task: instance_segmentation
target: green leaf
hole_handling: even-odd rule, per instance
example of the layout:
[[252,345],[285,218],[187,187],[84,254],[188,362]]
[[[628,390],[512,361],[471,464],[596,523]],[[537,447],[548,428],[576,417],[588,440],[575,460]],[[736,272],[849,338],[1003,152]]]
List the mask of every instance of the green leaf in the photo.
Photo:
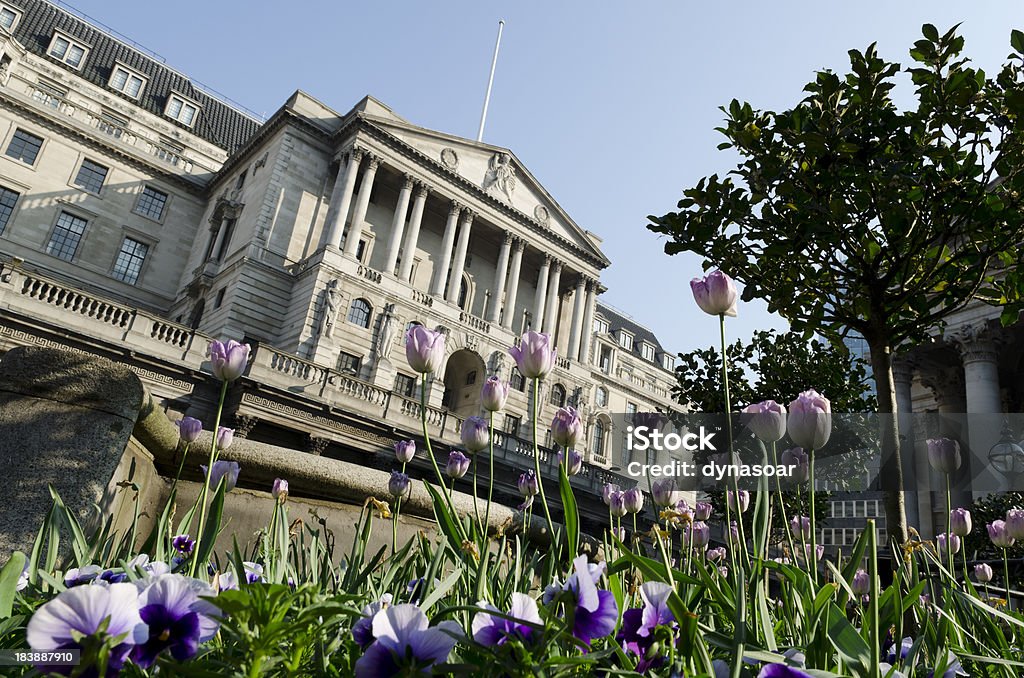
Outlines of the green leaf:
[[457,568],[447,578],[431,591],[431,592],[422,602],[420,606],[423,610],[427,611],[449,591],[459,580],[462,576],[463,572],[461,568]]
[[922,26],[922,33],[924,37],[933,42],[937,42],[939,39],[939,35],[936,27],[929,23],[927,23]]
[[854,671],[855,674],[867,675],[871,656],[870,650],[867,644],[855,628],[851,625],[842,611],[834,604],[830,604],[828,619],[828,639],[836,650],[843,658],[846,663],[859,667],[860,671]]
[[5,619],[11,616],[13,608],[13,602],[18,582],[24,570],[27,559],[24,553],[16,550],[0,572],[0,619]]
[[579,516],[577,504],[565,470],[565,464],[559,464],[559,476],[560,492],[563,509],[570,560],[579,552]]
[[452,546],[457,552],[461,550],[462,545],[460,535],[446,504],[444,499],[433,485],[424,479],[424,485],[432,500],[435,516],[442,531],[446,536]]
[[1019,30],[1013,29],[1015,30],[1011,30],[1011,37],[1010,42],[1013,49],[1020,54],[1024,54],[1024,34]]
[[[201,564],[205,564],[213,551],[215,543],[221,524],[226,486],[225,481],[221,479],[212,501],[201,541],[197,546],[197,550],[193,557]],[[239,573],[240,578],[244,580],[244,573]]]

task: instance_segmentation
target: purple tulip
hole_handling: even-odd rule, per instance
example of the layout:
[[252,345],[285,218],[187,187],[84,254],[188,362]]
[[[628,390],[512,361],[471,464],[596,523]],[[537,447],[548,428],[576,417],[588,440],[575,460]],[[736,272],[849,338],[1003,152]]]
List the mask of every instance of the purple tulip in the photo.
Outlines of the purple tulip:
[[961,546],[961,538],[955,534],[939,534],[936,538],[936,546],[938,554],[940,558],[945,558],[952,554],[959,553]]
[[[815,556],[814,560],[820,561],[824,557],[825,547],[819,544],[814,547]],[[811,544],[807,543],[809,544],[804,544],[804,554],[805,560],[809,560],[812,552]]]
[[446,474],[453,479],[462,478],[468,472],[470,465],[470,459],[460,451],[455,450],[450,453],[445,469]]
[[250,348],[248,344],[241,344],[233,340],[222,342],[215,340],[209,346],[209,355],[214,376],[223,381],[230,382],[235,380],[241,376],[245,370],[248,363]]
[[793,467],[790,477],[796,484],[802,484],[809,479],[809,457],[803,448],[796,447],[785,450],[781,456],[781,464],[788,467]]
[[401,463],[408,463],[412,461],[416,452],[416,446],[414,440],[408,440],[406,441],[399,441],[395,443],[394,448],[397,461]]
[[710,540],[710,530],[708,524],[702,521],[693,522],[690,529],[684,532],[690,543],[693,548],[702,549],[706,547]]
[[[110,652],[107,667],[108,675],[118,675],[133,646],[148,640],[148,627],[140,616],[138,590],[133,583],[116,583],[104,586],[81,586],[65,590],[36,610],[28,624],[26,636],[28,644],[35,651],[51,651],[57,649],[83,649],[82,638],[100,635],[100,626],[105,626],[102,635],[106,638],[122,638]],[[69,676],[75,666],[59,666],[37,665],[41,673],[48,675],[53,672]]]
[[961,464],[961,455],[958,441],[948,438],[940,438],[938,439],[927,439],[927,444],[929,464],[936,470],[946,474],[950,474],[957,470]]
[[520,346],[510,348],[509,352],[516,362],[520,373],[527,379],[542,378],[546,377],[554,367],[556,360],[556,353],[550,334],[528,331],[522,335]]
[[558,408],[551,425],[551,432],[553,440],[564,449],[573,449],[584,434],[582,422],[576,409],[570,406]]
[[179,430],[179,435],[182,442],[187,443],[191,443],[196,441],[203,429],[201,420],[186,416],[176,422]]
[[642,491],[639,487],[634,487],[624,492],[623,497],[623,503],[627,512],[635,514],[642,511],[644,502],[644,495]]
[[975,576],[978,582],[983,583],[987,583],[991,581],[994,575],[993,570],[988,564],[980,563],[975,565],[974,570]]
[[429,670],[434,664],[446,661],[462,633],[458,623],[445,621],[432,628],[426,615],[417,605],[401,604],[385,607],[377,612],[372,619],[372,632],[375,639],[355,665],[355,678],[379,678],[383,676],[409,675]]
[[851,589],[856,596],[864,596],[869,594],[871,590],[871,584],[869,574],[863,569],[858,569],[854,575],[851,584]]
[[510,391],[510,387],[508,382],[503,382],[496,376],[490,376],[485,382],[481,391],[481,404],[484,409],[491,412],[498,412],[504,408]]
[[732,521],[730,527],[730,536],[733,543],[738,542],[740,537],[738,525],[736,521]]
[[354,623],[351,631],[354,640],[359,647],[364,650],[372,643],[374,639],[372,629],[372,620],[376,613],[392,604],[393,597],[392,594],[388,593],[382,596],[380,600],[369,604],[363,607],[361,611],[362,617]]
[[640,594],[644,604],[642,608],[627,609],[623,614],[622,627],[616,639],[625,649],[638,657],[637,672],[646,674],[650,670],[658,668],[664,661],[664,655],[653,650],[655,642],[655,631],[658,626],[671,626],[675,621],[673,613],[669,610],[667,602],[672,589],[669,585],[661,582],[647,582],[641,586]]
[[139,594],[138,602],[141,619],[148,625],[148,637],[146,641],[135,646],[131,654],[133,662],[143,668],[151,667],[160,653],[167,650],[176,661],[185,661],[197,655],[199,643],[205,642],[215,636],[220,625],[216,618],[222,614],[217,607],[201,597],[215,595],[212,589],[203,582],[174,574],[167,574],[150,580],[150,584]]
[[1015,540],[1020,540],[1024,539],[1024,510],[1014,508],[1007,511],[1005,523],[1005,528],[1009,536]]
[[742,419],[749,430],[759,439],[766,443],[773,443],[783,438],[786,432],[786,408],[772,399],[758,403],[752,404],[743,410]]
[[222,451],[227,449],[232,445],[234,436],[234,429],[223,427],[219,427],[217,432],[215,441],[217,450]]
[[611,497],[613,493],[620,491],[620,487],[616,484],[612,483],[606,483],[602,489],[602,494],[603,500],[606,505],[610,505]]
[[954,534],[960,537],[965,537],[969,535],[972,530],[972,518],[969,510],[961,507],[954,509],[950,512],[950,531]]
[[486,420],[477,416],[470,416],[461,424],[460,437],[463,445],[470,454],[478,452],[488,446],[489,442],[489,426]]
[[195,540],[191,538],[188,534],[181,534],[172,538],[172,547],[179,553],[186,556],[191,554],[195,546]]
[[708,521],[712,515],[713,507],[711,503],[701,501],[696,503],[694,507],[694,512],[693,519],[700,521]]
[[1002,520],[996,520],[986,526],[990,539],[994,546],[1001,548],[1008,548],[1014,544],[1015,538],[1008,532],[1007,523]]
[[[500,646],[510,639],[528,640],[535,629],[528,624],[543,626],[536,601],[524,593],[513,592],[512,597],[512,605],[507,615],[513,619],[495,616],[486,612],[477,612],[471,623],[472,636],[475,642],[485,647]],[[498,608],[482,601],[477,606],[498,613]]]
[[725,547],[718,547],[716,548],[710,549],[705,552],[706,559],[715,562],[721,561],[726,557],[727,553]]
[[663,478],[653,482],[651,490],[652,499],[655,504],[661,507],[667,507],[672,506],[679,501],[679,493],[676,489],[675,484],[675,480],[671,478]]
[[797,446],[807,449],[814,450],[821,449],[828,442],[831,432],[831,408],[829,400],[817,393],[813,388],[802,393],[790,404],[787,425],[789,436]]
[[397,471],[392,471],[388,484],[388,492],[394,497],[400,499],[405,497],[410,493],[411,485],[410,479],[408,475]]
[[[570,449],[568,453],[568,462],[566,465],[566,473],[571,476],[579,474],[582,470],[583,458],[582,454],[574,449]],[[558,460],[560,465],[564,462],[565,456],[561,450],[558,454]]]
[[790,531],[794,539],[800,539],[801,537],[806,540],[811,538],[811,521],[809,517],[805,516],[794,516],[790,521]]
[[723,565],[717,568],[720,576],[724,578],[728,578],[729,574],[729,570],[727,566]]
[[[211,488],[217,489],[223,477],[225,486],[225,492],[229,492],[235,488],[237,483],[240,471],[240,465],[236,462],[219,460],[213,463],[212,471],[209,474],[209,483]],[[204,464],[200,466],[204,475],[207,475],[207,468]]]
[[757,678],[814,678],[809,674],[796,668],[780,663],[766,664],[759,673]]
[[442,332],[430,330],[421,325],[413,325],[408,332],[405,346],[407,360],[411,368],[418,373],[427,374],[439,371],[444,361],[445,355],[445,336]]
[[611,515],[617,517],[621,517],[625,515],[626,511],[624,500],[625,493],[622,491],[617,491],[611,497],[609,507]]
[[750,495],[749,491],[743,490],[738,490],[738,503],[737,500],[737,495],[731,490],[727,490],[727,503],[731,510],[740,513],[744,513],[749,507],[750,499]]
[[576,598],[572,634],[588,647],[592,639],[606,636],[613,631],[618,620],[618,609],[614,596],[610,591],[597,589],[596,584],[604,570],[604,562],[591,569],[588,565],[587,558],[584,554],[573,561],[574,571],[566,583],[564,590],[573,592]]
[[517,484],[518,489],[524,498],[529,498],[539,493],[539,483],[536,475],[533,470],[529,470],[519,476]]
[[737,291],[732,280],[720,270],[716,270],[702,278],[693,278],[690,283],[692,293],[697,304],[704,312],[712,315],[737,317]]
[[272,495],[277,502],[283,504],[287,499],[289,492],[289,485],[288,481],[280,478],[275,478],[272,485]]

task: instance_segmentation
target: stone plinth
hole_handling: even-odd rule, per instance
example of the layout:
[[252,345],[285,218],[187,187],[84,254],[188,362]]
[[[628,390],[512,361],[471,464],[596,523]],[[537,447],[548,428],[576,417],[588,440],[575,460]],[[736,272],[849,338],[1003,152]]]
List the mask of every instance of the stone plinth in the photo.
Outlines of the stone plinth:
[[5,509],[0,512],[0,554],[29,549],[52,503],[48,488],[51,484],[68,506],[77,511],[80,519],[87,519],[89,506],[103,503],[106,488],[123,455],[144,398],[144,390],[138,378],[128,368],[99,357],[39,347],[22,347],[9,350],[0,361],[0,464],[4,465]]

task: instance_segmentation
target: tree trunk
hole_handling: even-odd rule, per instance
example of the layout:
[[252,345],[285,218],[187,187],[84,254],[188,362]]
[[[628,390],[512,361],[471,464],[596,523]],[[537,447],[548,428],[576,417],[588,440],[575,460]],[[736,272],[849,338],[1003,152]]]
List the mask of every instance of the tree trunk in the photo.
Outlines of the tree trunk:
[[[883,465],[880,476],[883,481],[887,529],[890,543],[895,541],[898,548],[908,541],[907,520],[905,506],[903,472],[899,438],[899,424],[894,380],[892,366],[892,349],[887,341],[872,338],[867,340],[869,345],[872,368],[876,385]],[[901,554],[897,551],[892,554],[894,569],[899,565]]]

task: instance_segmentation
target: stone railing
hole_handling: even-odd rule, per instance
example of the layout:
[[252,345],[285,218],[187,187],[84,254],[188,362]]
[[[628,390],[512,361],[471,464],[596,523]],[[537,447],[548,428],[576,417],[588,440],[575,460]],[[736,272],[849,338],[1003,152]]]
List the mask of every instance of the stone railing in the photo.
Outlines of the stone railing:
[[128,328],[136,312],[132,309],[105,301],[40,277],[25,274],[20,291],[21,295],[58,308],[119,328]]
[[485,334],[489,334],[491,327],[490,323],[466,311],[461,311],[460,314],[459,319],[461,323],[469,327]]
[[371,282],[379,284],[383,281],[383,274],[380,272],[361,264],[357,268],[358,275]]
[[413,288],[410,295],[411,299],[416,302],[428,307],[433,307],[434,298],[432,296],[417,289]]

